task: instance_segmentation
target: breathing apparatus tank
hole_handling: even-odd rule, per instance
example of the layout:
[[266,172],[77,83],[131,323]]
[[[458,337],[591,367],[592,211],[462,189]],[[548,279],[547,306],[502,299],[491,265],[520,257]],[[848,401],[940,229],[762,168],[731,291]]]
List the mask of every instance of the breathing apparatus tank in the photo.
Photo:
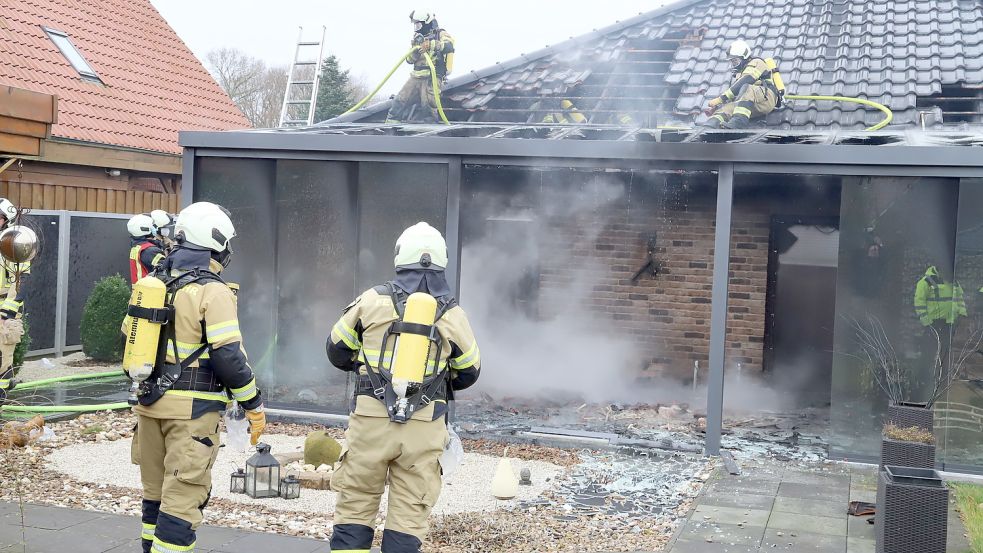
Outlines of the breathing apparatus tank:
[[[431,340],[427,335],[405,332],[398,335],[395,342],[392,366],[392,386],[399,400],[396,413],[405,413],[408,395],[412,395],[423,383],[430,355]],[[417,292],[410,295],[406,302],[402,320],[404,324],[430,326],[434,324],[437,310],[437,301],[427,293]]]
[[161,329],[166,320],[154,320],[164,309],[167,288],[161,280],[153,276],[147,276],[140,279],[133,285],[126,324],[126,339],[122,367],[132,381],[128,402],[132,405],[137,404],[137,393],[141,383],[151,376],[157,359]]

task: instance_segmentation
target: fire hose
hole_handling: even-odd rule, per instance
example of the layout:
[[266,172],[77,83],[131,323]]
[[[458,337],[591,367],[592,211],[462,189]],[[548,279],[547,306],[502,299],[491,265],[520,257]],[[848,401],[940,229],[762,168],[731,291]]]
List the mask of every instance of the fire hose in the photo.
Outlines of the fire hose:
[[786,95],[785,98],[791,100],[806,100],[846,102],[864,105],[876,108],[885,114],[885,118],[878,123],[864,130],[871,132],[876,131],[888,125],[893,119],[893,112],[887,107],[879,103],[866,99],[837,96],[805,95]]
[[[20,405],[4,404],[0,405],[0,414],[7,413],[52,413],[75,412],[89,412],[130,408],[129,404],[125,402],[114,402],[115,403],[67,405]],[[119,377],[125,374],[120,370],[95,373],[71,375],[50,378],[18,383],[16,389],[25,389],[42,387],[57,383]]]
[[[379,91],[404,62],[409,55],[420,47],[414,46],[403,56],[399,60],[396,64],[374,90],[348,110],[341,115],[343,115],[351,113],[361,108],[376,95]],[[446,124],[450,124],[443,110],[440,93],[439,82],[437,78],[435,66],[429,53],[424,52],[423,55],[430,69],[431,78],[434,97],[438,112],[442,121]]]

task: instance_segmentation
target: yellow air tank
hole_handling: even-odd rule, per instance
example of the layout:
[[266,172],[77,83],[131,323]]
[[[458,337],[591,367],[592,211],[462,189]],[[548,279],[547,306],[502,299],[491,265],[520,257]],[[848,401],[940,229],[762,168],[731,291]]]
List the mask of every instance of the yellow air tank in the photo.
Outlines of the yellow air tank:
[[[126,322],[126,338],[122,366],[134,383],[131,393],[130,401],[135,403],[136,397],[135,392],[140,383],[148,378],[152,372],[156,361],[161,329],[162,325],[139,316],[128,316]],[[140,279],[133,286],[130,303],[131,306],[153,309],[163,308],[165,304],[166,286],[161,280],[151,275]]]
[[[431,343],[428,337],[419,334],[401,333],[396,340],[392,369],[392,383],[398,397],[405,398],[408,386],[421,384],[425,376],[425,371],[428,363]],[[423,325],[434,325],[437,307],[437,302],[433,297],[425,293],[418,292],[410,295],[406,303],[402,320],[405,323],[413,323]]]

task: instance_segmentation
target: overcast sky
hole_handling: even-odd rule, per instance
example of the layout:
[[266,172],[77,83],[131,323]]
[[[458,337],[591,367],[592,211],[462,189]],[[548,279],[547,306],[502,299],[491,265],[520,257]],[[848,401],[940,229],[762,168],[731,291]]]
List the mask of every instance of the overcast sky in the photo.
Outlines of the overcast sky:
[[[457,51],[453,76],[494,64],[638,14],[672,2],[665,0],[565,0],[498,0],[494,2],[471,2],[464,0],[431,0],[417,5],[391,0],[374,0],[367,2],[332,0],[150,0],[200,60],[212,49],[223,47],[238,48],[271,64],[288,64],[292,61],[299,25],[305,26],[305,39],[318,36],[322,25],[327,27],[325,54],[333,53],[356,75],[361,75],[373,89],[409,47],[412,29],[407,16],[414,8],[434,11],[442,27],[455,37]],[[381,93],[395,93],[406,78],[408,69],[403,68],[392,78]]]

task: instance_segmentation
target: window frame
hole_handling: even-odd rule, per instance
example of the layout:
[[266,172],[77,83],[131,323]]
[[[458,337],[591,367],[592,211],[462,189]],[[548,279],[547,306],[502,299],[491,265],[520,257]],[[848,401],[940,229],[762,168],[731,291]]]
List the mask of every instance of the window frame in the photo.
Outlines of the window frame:
[[[50,27],[42,26],[49,39],[58,49],[67,62],[72,66],[82,78],[89,81],[103,84],[102,80],[82,53],[75,45],[68,33]],[[84,64],[84,68],[78,66],[74,56]]]

